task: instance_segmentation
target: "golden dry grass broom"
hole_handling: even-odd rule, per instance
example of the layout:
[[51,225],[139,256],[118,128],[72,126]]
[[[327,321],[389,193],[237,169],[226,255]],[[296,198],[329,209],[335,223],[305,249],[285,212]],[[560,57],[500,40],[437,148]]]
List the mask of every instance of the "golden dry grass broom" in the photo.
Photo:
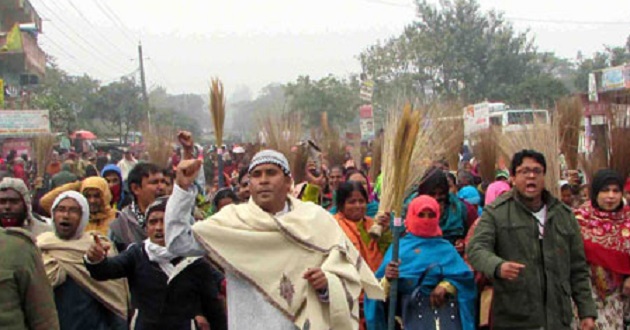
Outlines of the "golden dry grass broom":
[[542,123],[536,123],[532,125],[524,127],[522,130],[509,132],[502,132],[498,134],[497,142],[502,153],[511,157],[516,153],[524,149],[532,149],[542,153],[545,157],[547,165],[547,172],[545,176],[545,185],[546,189],[554,194],[554,196],[559,197],[560,191],[558,184],[560,179],[559,148],[559,129],[557,120],[552,120],[550,124]]
[[579,97],[576,96],[572,97],[566,97],[559,100],[556,104],[556,111],[555,115],[558,122],[558,126],[561,131],[559,137],[560,150],[564,156],[566,163],[568,169],[573,170],[577,169],[578,165],[578,149],[580,130],[583,114],[583,106]]
[[52,156],[56,139],[54,135],[50,134],[40,135],[33,139],[34,156],[37,170],[37,175],[42,178],[45,172],[46,172],[46,168]]
[[225,179],[223,173],[223,159],[222,155],[223,133],[225,117],[225,103],[224,88],[222,83],[218,78],[214,78],[211,80],[210,93],[210,105],[209,109],[213,124],[217,148],[219,154],[218,161],[218,180],[219,188],[225,187]]

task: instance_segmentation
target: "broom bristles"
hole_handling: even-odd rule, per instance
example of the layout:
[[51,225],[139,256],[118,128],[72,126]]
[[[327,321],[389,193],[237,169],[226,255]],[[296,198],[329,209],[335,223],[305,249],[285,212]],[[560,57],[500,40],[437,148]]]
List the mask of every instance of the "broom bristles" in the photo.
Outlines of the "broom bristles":
[[34,139],[35,161],[39,177],[44,175],[46,168],[52,156],[56,139],[54,135],[50,134],[38,136]]
[[578,163],[578,149],[580,129],[582,119],[583,111],[582,103],[579,97],[566,97],[559,100],[556,105],[556,113],[559,127],[562,129],[559,136],[560,151],[563,153],[568,169],[577,169]]
[[224,90],[222,82],[218,78],[214,78],[211,80],[210,97],[210,114],[212,118],[215,133],[216,143],[219,148],[222,144],[224,123],[225,119],[225,101]]

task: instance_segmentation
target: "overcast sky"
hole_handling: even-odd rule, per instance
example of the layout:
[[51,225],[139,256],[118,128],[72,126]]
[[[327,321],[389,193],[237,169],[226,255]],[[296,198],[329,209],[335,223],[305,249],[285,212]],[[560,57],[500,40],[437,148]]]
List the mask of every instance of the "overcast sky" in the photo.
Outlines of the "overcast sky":
[[[272,82],[288,82],[303,74],[318,78],[330,73],[343,76],[361,71],[357,55],[369,45],[400,33],[404,26],[415,20],[413,1],[401,0],[185,0],[179,1],[143,0],[30,0],[44,20],[41,47],[54,58],[61,67],[72,74],[87,73],[107,83],[126,75],[137,75],[138,62],[137,43],[142,40],[148,84],[150,88],[160,85],[165,86],[170,93],[206,93],[210,77],[217,76],[223,80],[228,94],[238,86],[248,85],[254,92]],[[630,32],[630,0],[573,1],[527,0],[480,0],[483,10],[502,10],[520,31],[529,29],[540,50],[554,52],[560,56],[574,59],[580,49],[586,56],[603,49],[603,45],[623,45]]]

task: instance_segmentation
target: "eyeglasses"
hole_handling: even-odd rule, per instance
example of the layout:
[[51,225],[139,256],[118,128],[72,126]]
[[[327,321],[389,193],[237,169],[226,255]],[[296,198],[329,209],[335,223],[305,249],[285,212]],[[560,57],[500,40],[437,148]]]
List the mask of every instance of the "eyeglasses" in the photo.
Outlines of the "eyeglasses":
[[64,213],[76,215],[80,215],[83,213],[82,212],[81,208],[77,207],[69,207],[59,206],[54,209],[55,214],[56,213],[64,214],[62,213]]
[[544,173],[544,169],[542,167],[528,168],[530,167],[526,167],[516,170],[516,172],[517,174],[522,175],[528,175],[533,173],[534,174],[537,176],[541,175]]

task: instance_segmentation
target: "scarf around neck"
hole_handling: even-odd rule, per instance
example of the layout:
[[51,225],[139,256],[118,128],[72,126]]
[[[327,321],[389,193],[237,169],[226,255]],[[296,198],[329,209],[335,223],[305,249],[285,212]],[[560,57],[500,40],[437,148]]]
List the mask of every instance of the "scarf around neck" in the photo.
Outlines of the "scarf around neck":
[[[289,197],[291,210],[284,215],[273,216],[265,212],[251,200],[247,204],[229,205],[205,221],[197,222],[193,227],[193,234],[212,259],[229,272],[248,282],[261,293],[268,303],[276,308],[300,329],[323,330],[348,330],[358,328],[359,316],[358,299],[362,289],[372,298],[385,299],[384,294],[372,272],[334,219],[321,207]],[[303,277],[307,269],[320,267],[327,276],[329,288],[329,303],[323,303],[316,292]]]
[[157,263],[164,273],[169,277],[173,275],[175,268],[171,261],[177,257],[168,251],[166,247],[156,244],[150,241],[150,239],[146,239],[144,242],[144,248],[147,254],[150,261]]

